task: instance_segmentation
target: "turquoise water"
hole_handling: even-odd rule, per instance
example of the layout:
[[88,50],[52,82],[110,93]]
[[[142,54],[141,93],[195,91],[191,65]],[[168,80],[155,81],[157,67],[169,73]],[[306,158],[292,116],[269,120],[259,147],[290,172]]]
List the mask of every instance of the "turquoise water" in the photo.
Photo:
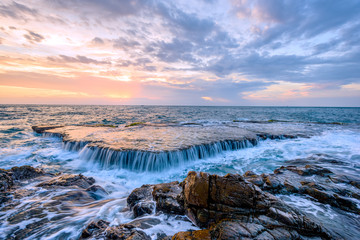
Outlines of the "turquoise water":
[[[268,107],[214,107],[168,106],[79,106],[19,105],[0,105],[0,168],[11,168],[12,166],[29,165],[40,167],[53,172],[81,173],[88,176],[93,176],[110,194],[104,203],[99,202],[99,206],[79,211],[75,216],[69,217],[60,223],[52,222],[52,226],[57,225],[60,230],[49,235],[38,233],[41,237],[50,239],[75,238],[79,235],[85,223],[96,218],[106,219],[114,224],[131,221],[131,216],[120,211],[126,206],[125,199],[133,189],[144,184],[158,183],[184,179],[190,170],[203,171],[223,175],[229,172],[242,174],[249,169],[257,173],[268,173],[284,164],[288,160],[301,159],[321,154],[325,154],[330,158],[340,159],[349,164],[340,170],[350,175],[360,175],[360,108]],[[160,174],[148,172],[142,173],[133,172],[125,169],[100,169],[97,165],[82,158],[78,152],[63,150],[61,139],[49,137],[42,137],[31,130],[32,125],[70,125],[93,124],[108,124],[123,126],[133,122],[166,123],[195,123],[210,127],[215,127],[233,122],[250,124],[267,123],[271,126],[276,127],[283,122],[289,126],[294,125],[314,128],[315,134],[309,137],[278,140],[268,140],[261,142],[255,147],[222,153],[213,157],[185,163],[179,166],[164,169]],[[360,222],[357,216],[347,216],[345,212],[340,214],[327,206],[312,205],[319,212],[318,217],[326,223],[333,215],[339,222],[344,221],[354,225]],[[167,226],[173,226],[177,220],[159,216],[165,224],[155,229],[147,230],[149,234],[154,234]],[[2,223],[0,218],[0,233],[11,233],[17,227],[22,226]],[[168,229],[169,233],[191,228],[184,221],[173,227]],[[290,197],[283,199],[295,205],[305,201]],[[350,230],[356,233],[356,228]],[[5,236],[0,234],[0,238]]]

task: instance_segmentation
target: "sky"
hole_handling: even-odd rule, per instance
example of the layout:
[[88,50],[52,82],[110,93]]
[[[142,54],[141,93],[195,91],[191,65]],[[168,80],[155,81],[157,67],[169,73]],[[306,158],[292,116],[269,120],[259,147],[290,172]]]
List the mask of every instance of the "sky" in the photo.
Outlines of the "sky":
[[350,0],[191,0],[39,0],[13,1],[1,0],[0,8],[0,104],[129,104],[166,105],[215,105],[264,106],[331,106],[360,107],[360,0]]

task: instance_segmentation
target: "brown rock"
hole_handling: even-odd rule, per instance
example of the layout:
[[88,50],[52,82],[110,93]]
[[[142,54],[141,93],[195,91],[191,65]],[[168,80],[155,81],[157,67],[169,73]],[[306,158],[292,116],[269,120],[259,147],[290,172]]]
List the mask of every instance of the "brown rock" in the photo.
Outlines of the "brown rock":
[[212,239],[210,235],[210,231],[207,229],[203,230],[191,231],[183,232],[179,232],[172,237],[172,240],[207,240],[211,240]]
[[206,173],[201,172],[199,173],[192,171],[190,172],[189,172],[187,177],[184,181],[184,195],[186,202],[187,205],[193,205],[199,207],[207,208],[208,207],[209,185],[209,175]]

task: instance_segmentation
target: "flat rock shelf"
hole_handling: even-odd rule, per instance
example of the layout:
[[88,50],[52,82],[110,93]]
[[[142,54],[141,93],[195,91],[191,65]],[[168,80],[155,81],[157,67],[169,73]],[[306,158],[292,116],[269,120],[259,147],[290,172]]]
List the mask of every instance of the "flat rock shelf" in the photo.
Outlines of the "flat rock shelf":
[[289,127],[283,124],[253,124],[249,125],[236,123],[219,126],[184,125],[168,124],[150,124],[142,123],[131,126],[116,127],[110,126],[32,126],[34,131],[45,136],[52,137],[60,137],[63,141],[63,147],[67,150],[80,152],[80,157],[89,161],[93,161],[106,169],[110,168],[127,169],[134,171],[160,171],[166,168],[177,166],[185,162],[212,157],[224,151],[236,150],[256,146],[261,140],[272,139],[280,139],[302,137],[312,135],[311,129],[302,125]]

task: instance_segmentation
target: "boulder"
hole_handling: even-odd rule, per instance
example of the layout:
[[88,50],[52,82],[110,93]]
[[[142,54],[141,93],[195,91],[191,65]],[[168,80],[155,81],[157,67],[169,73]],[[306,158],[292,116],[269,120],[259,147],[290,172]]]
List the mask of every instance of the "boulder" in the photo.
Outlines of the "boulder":
[[[210,233],[212,239],[237,239],[254,237],[260,234],[274,236],[271,231],[277,230],[273,233],[279,235],[282,231],[285,236],[292,236],[288,239],[296,239],[299,234],[310,236],[329,237],[330,235],[322,226],[312,221],[284,203],[271,194],[263,191],[255,185],[247,181],[241,175],[228,174],[224,176],[211,175],[206,173],[189,172],[187,178],[183,181],[184,203],[187,215],[196,225],[202,228],[208,228],[215,225],[212,229]],[[190,237],[180,238],[180,235],[175,235],[176,239],[193,239]],[[263,233],[265,228],[268,233]]]
[[184,198],[182,192],[182,188],[179,184],[179,182],[175,182],[159,184],[154,185],[152,196],[156,203],[156,210],[159,211],[170,214],[179,214],[183,215],[185,211],[183,207],[184,203]]

